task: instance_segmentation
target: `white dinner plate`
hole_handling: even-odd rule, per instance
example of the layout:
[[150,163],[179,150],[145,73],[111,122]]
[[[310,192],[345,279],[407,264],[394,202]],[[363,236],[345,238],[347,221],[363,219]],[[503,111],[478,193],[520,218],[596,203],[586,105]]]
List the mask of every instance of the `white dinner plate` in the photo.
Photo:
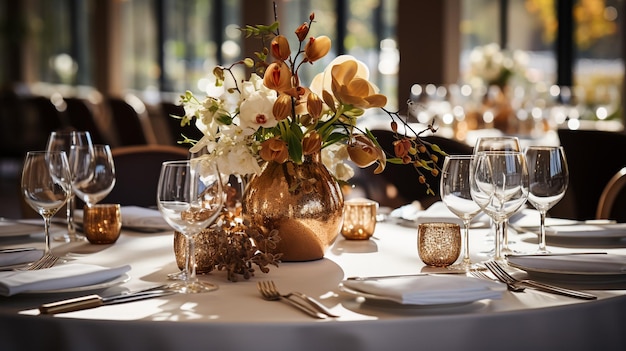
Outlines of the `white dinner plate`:
[[[564,256],[538,257],[507,257],[508,264],[511,266],[527,272],[530,277],[545,280],[566,281],[580,283],[611,283],[626,282],[626,256],[622,255],[602,254],[584,254],[586,255]],[[603,265],[603,260],[607,261]]]
[[479,300],[472,299],[465,301],[458,301],[446,303],[420,304],[403,304],[393,300],[386,296],[372,294],[352,289],[347,287],[340,283],[339,285],[339,289],[344,292],[356,297],[360,297],[369,300],[381,303],[383,303],[387,306],[401,307],[420,308],[446,308],[462,306],[469,305]]
[[622,238],[626,238],[626,223],[616,223],[614,224],[605,224],[599,225],[591,224],[569,225],[556,225],[550,226],[546,232],[546,238],[579,239],[601,239]]
[[99,290],[107,288],[121,284],[129,281],[130,277],[126,272],[125,274],[104,282],[83,286],[73,287],[69,288],[46,290],[36,290],[21,292],[24,294],[49,294],[60,293],[81,292]]

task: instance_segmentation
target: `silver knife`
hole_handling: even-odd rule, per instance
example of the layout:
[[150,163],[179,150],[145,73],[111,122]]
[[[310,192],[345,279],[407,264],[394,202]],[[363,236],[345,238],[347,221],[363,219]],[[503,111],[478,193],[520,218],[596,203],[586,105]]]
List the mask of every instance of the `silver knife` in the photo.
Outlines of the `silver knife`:
[[507,258],[512,257],[512,258],[519,257],[539,257],[562,256],[573,256],[582,255],[607,254],[607,252],[565,252],[563,253],[546,253],[524,254],[505,254],[506,259]]
[[440,271],[426,272],[411,274],[392,275],[378,276],[364,276],[366,277],[355,276],[347,277],[346,280],[354,280],[359,281],[372,280],[389,279],[400,278],[413,277],[434,275],[445,274],[466,274],[467,272],[463,270],[451,270],[447,271]]
[[124,303],[146,299],[170,295],[175,293],[175,291],[161,287],[153,287],[151,288],[131,293],[124,293],[107,297],[102,297],[95,294],[44,304],[39,307],[40,314],[54,314],[88,309],[103,306]]
[[33,251],[37,249],[33,247],[24,247],[22,248],[12,248],[0,249],[0,253],[11,253],[24,252]]

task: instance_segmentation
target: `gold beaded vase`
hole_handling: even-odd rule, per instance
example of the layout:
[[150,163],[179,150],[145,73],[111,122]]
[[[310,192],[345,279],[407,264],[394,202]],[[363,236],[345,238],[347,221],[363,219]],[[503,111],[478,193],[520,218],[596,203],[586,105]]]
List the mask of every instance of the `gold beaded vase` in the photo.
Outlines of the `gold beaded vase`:
[[281,261],[309,261],[323,258],[326,250],[336,239],[342,224],[343,196],[339,185],[320,160],[320,153],[305,157],[303,164],[296,164],[290,161],[283,163],[269,162],[265,164],[261,173],[253,178],[248,185],[244,194],[243,207],[244,218],[264,233],[276,229],[280,238],[275,251],[282,254]]

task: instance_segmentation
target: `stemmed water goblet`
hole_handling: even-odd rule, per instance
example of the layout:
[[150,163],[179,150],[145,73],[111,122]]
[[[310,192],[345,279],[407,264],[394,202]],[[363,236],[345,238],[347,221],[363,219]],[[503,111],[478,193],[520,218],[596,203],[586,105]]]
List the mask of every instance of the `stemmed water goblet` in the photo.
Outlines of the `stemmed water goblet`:
[[[504,151],[511,151],[522,152],[521,146],[518,138],[513,136],[490,136],[486,137],[479,137],[476,142],[474,148],[474,154],[481,152]],[[509,253],[515,253],[515,251],[509,248],[508,225],[508,220],[503,223],[503,232],[502,253],[506,254]],[[494,253],[490,251],[489,253]]]
[[479,152],[475,158],[470,176],[472,198],[493,221],[496,227],[495,240],[495,251],[493,259],[497,261],[503,261],[502,251],[503,229],[503,223],[514,213],[520,209],[527,200],[528,192],[528,170],[523,152],[494,151],[492,152]]
[[87,146],[72,146],[72,151],[75,156],[75,175],[72,188],[75,193],[86,205],[90,207],[96,204],[107,196],[111,191],[115,185],[115,168],[110,146],[98,144],[93,146],[93,151]]
[[[47,143],[46,151],[64,151],[67,155],[70,173],[70,178],[72,183],[74,182],[76,161],[72,150],[72,146],[84,146],[92,150],[92,143],[90,133],[86,131],[55,131],[50,134]],[[66,242],[81,241],[86,238],[77,234],[74,220],[75,200],[74,190],[70,189],[70,195],[67,202],[67,233],[59,237],[53,239]]]
[[529,186],[528,201],[536,208],[540,215],[540,229],[539,244],[537,253],[550,253],[546,248],[546,235],[545,220],[547,211],[562,199],[568,186],[568,168],[564,152],[562,147],[542,146],[531,146],[526,149],[525,154],[528,166],[529,178]]
[[441,174],[440,187],[440,192],[442,201],[450,211],[460,218],[463,222],[463,257],[460,263],[453,265],[447,268],[454,269],[468,270],[475,268],[472,263],[470,258],[469,241],[469,229],[471,221],[481,210],[481,207],[471,198],[470,173],[472,162],[476,157],[475,155],[448,155],[444,160]]
[[51,219],[57,212],[68,200],[71,192],[70,175],[68,161],[66,154],[62,151],[30,151],[26,156],[22,173],[21,184],[22,194],[27,204],[43,217],[44,222],[45,240],[44,256],[51,253],[50,244],[50,223]]
[[157,203],[159,210],[166,221],[172,228],[185,236],[187,243],[187,252],[185,262],[187,274],[183,276],[183,280],[172,284],[171,288],[182,293],[198,293],[211,291],[217,289],[216,285],[198,281],[196,274],[196,268],[194,236],[214,222],[220,213],[224,200],[224,195],[220,173],[215,166],[210,168],[203,167],[201,172],[196,171],[199,163],[195,160],[165,161],[161,169],[157,192]]

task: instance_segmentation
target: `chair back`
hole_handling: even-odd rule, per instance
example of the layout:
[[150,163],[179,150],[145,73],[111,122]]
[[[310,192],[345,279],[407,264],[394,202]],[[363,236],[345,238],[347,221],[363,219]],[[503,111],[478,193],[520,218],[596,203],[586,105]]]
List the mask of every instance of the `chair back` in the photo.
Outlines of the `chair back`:
[[145,104],[137,97],[133,95],[127,95],[123,98],[111,96],[107,98],[107,102],[109,110],[116,128],[119,146],[141,145],[148,144],[156,144],[156,139],[148,113]]
[[[580,130],[558,129],[558,136],[561,144],[564,149],[569,169],[569,185],[564,197],[549,213],[554,216],[579,220],[587,220],[596,218],[597,209],[601,194],[605,186],[618,171],[626,165],[626,133],[595,130]],[[567,207],[567,211],[562,210]]]
[[132,205],[144,207],[156,207],[156,198],[158,181],[162,162],[174,160],[189,159],[189,150],[184,147],[165,145],[138,145],[136,146],[130,146],[118,147],[111,149],[116,171],[116,182],[115,186],[111,192],[106,198],[102,200],[102,203],[118,203],[124,206],[128,206]]
[[66,104],[65,114],[70,125],[77,130],[85,131],[89,131],[93,143],[98,144],[111,144],[104,136],[98,124],[98,115],[95,106],[90,102],[85,99],[78,97],[63,97]]
[[609,181],[604,188],[600,196],[596,214],[596,219],[611,219],[616,220],[621,223],[626,222],[626,192],[622,191],[626,189],[626,166],[617,172]]

